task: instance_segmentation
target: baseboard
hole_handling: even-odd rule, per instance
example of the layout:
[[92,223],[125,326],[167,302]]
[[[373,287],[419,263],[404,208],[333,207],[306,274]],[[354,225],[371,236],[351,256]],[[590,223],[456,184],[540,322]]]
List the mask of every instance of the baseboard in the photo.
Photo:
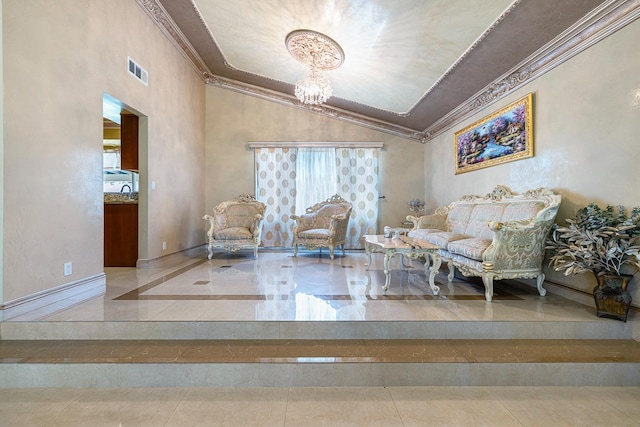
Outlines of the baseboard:
[[19,316],[28,313],[32,315],[37,311],[39,315],[45,316],[78,303],[104,294],[106,290],[106,277],[105,272],[79,280],[61,285],[19,298],[0,304],[0,321],[5,321]]

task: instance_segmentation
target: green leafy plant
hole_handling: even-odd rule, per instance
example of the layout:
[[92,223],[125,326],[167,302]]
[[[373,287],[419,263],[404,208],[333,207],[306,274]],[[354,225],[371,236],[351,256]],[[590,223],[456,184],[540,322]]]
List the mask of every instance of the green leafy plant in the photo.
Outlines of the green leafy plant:
[[560,226],[554,223],[545,248],[553,251],[548,264],[556,271],[564,271],[565,276],[586,272],[591,272],[597,276],[606,274],[619,275],[623,274],[623,267],[627,266],[640,270],[640,208],[634,207],[627,216],[627,209],[623,206],[601,208],[592,202],[583,209],[579,210],[575,217],[566,220],[567,226]]

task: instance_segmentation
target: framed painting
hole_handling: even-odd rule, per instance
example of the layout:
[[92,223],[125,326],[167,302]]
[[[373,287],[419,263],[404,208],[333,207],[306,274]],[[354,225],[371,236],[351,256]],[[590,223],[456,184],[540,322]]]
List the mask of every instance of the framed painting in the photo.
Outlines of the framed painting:
[[455,175],[511,161],[532,157],[533,153],[532,93],[531,93],[486,117],[468,126],[454,134],[455,155]]

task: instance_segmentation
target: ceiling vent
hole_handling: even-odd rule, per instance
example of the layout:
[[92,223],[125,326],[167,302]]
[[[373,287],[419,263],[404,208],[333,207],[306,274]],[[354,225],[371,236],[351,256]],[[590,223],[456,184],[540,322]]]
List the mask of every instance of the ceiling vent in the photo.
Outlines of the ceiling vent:
[[134,76],[137,79],[147,86],[148,86],[148,74],[146,70],[139,65],[128,56],[128,72]]

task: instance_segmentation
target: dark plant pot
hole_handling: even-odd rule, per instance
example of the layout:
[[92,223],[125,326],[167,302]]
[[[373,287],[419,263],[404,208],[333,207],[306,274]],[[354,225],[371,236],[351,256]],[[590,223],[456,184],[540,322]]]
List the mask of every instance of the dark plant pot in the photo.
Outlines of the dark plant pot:
[[596,275],[598,283],[593,292],[598,317],[606,317],[626,322],[629,309],[632,301],[632,297],[626,289],[629,282],[633,276],[627,275]]

